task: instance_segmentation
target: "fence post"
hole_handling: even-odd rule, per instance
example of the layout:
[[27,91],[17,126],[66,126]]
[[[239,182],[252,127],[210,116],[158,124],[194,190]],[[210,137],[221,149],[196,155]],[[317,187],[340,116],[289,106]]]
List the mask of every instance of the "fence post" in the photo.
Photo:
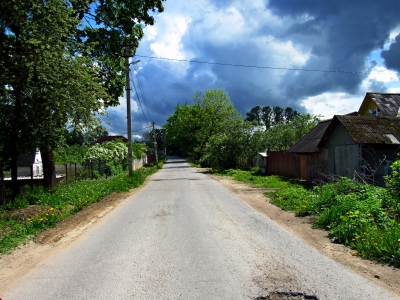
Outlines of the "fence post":
[[2,164],[0,168],[1,184],[1,201],[2,205],[5,205],[4,191],[5,187],[4,182],[4,171],[3,166]]
[[31,190],[33,190],[33,166],[31,163],[30,167],[31,177],[31,181],[30,179],[31,183]]

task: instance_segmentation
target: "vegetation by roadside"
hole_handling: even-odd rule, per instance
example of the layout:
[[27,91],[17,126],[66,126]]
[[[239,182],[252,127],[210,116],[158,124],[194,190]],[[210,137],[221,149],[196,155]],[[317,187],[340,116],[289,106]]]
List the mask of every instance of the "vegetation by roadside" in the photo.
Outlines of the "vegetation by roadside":
[[138,169],[131,177],[125,172],[118,175],[107,178],[99,178],[95,180],[87,180],[79,181],[66,185],[60,185],[48,190],[41,188],[37,188],[27,194],[18,196],[16,201],[0,207],[0,255],[6,253],[33,238],[35,234],[54,226],[59,222],[67,217],[76,213],[86,206],[99,201],[105,196],[113,192],[117,192],[128,191],[143,184],[147,176],[155,173],[158,169],[162,168],[163,163],[161,161],[158,165],[148,166]]
[[299,217],[310,215],[315,216],[314,227],[322,228],[329,231],[332,242],[341,243],[354,249],[353,255],[389,264],[396,267],[400,267],[400,212],[399,199],[395,196],[395,191],[388,186],[385,188],[353,182],[345,177],[341,181],[310,189],[294,183],[290,183],[288,179],[276,176],[261,176],[255,168],[250,171],[230,170],[214,175],[229,176],[238,181],[254,183],[255,187],[266,188],[276,188],[277,190],[265,193],[267,197],[271,198],[272,203],[286,210],[295,212]]

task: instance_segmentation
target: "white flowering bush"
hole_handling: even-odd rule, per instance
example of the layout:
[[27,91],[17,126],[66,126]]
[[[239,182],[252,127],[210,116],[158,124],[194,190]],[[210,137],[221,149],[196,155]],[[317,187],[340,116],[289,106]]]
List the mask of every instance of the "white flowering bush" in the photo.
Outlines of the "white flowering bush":
[[126,144],[121,141],[115,141],[107,142],[100,144],[96,144],[91,147],[88,151],[85,156],[85,161],[88,165],[90,161],[101,161],[105,163],[105,175],[109,176],[114,175],[120,174],[126,168],[127,164],[128,148]]

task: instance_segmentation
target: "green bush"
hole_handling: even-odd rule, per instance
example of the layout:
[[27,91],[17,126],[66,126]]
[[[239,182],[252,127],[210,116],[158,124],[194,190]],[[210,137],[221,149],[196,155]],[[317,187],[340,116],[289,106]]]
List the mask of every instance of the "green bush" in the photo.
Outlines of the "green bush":
[[396,160],[398,161],[393,162],[391,166],[392,174],[386,177],[385,178],[385,183],[388,191],[390,195],[383,204],[387,207],[389,211],[397,221],[400,221],[400,160]]

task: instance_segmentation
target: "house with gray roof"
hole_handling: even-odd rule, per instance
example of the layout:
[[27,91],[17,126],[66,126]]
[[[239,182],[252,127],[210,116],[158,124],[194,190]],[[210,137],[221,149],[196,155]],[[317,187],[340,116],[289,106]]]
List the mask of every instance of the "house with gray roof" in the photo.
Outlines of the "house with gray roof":
[[327,127],[317,146],[327,152],[327,174],[333,174],[336,176],[343,176],[358,180],[376,184],[383,185],[385,180],[382,178],[390,173],[390,164],[395,160],[400,148],[400,118],[394,117],[384,117],[344,115],[345,116],[335,116]]
[[375,116],[396,117],[400,117],[400,94],[392,93],[387,93],[367,92],[358,112],[362,116]]

